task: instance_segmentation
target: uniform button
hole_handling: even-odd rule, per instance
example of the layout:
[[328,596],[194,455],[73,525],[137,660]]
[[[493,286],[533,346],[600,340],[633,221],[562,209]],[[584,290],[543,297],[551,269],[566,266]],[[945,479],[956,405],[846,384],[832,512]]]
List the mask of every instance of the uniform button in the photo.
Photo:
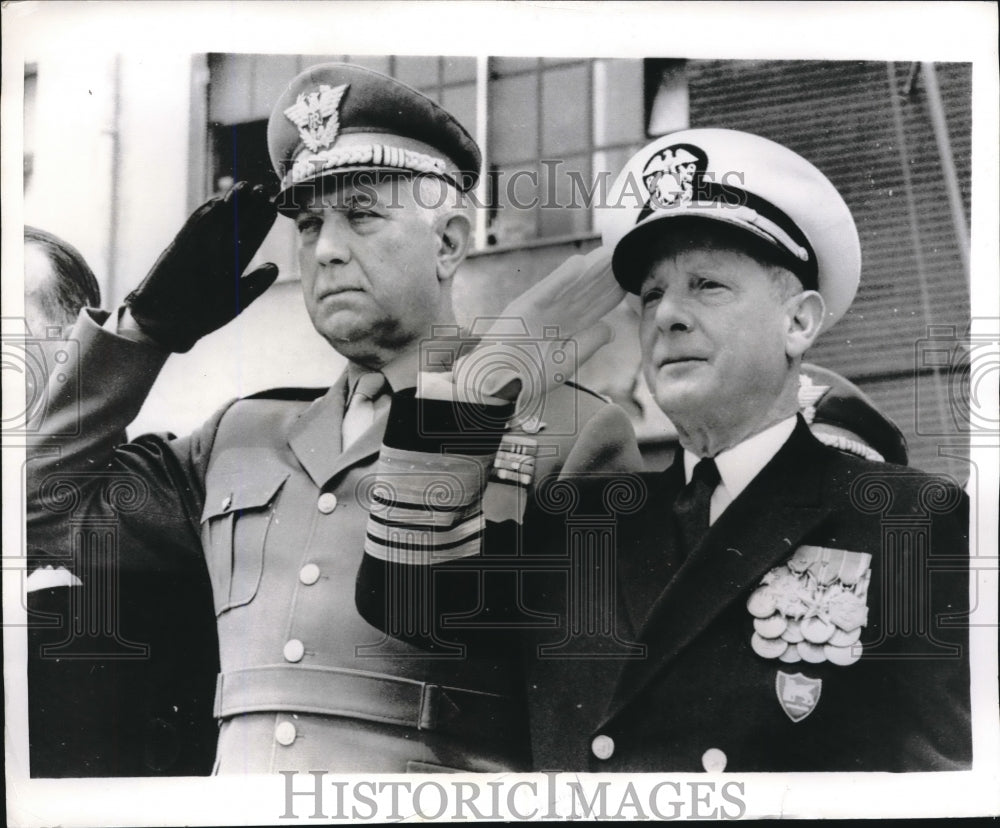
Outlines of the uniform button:
[[275,727],[275,740],[280,744],[284,746],[289,746],[295,741],[297,734],[296,729],[293,723],[289,721],[282,721]]
[[614,754],[615,746],[614,740],[608,735],[602,734],[595,737],[592,742],[591,748],[593,753],[598,759],[607,760]]
[[232,496],[226,496],[222,501],[221,506],[221,510],[224,511],[228,510],[232,502]]
[[727,756],[723,751],[717,748],[711,748],[706,750],[702,757],[702,763],[705,771],[712,773],[720,773],[724,771],[727,763]]
[[291,639],[284,644],[283,652],[284,658],[290,662],[298,662],[303,658],[305,650],[303,642],[297,639]]
[[320,576],[320,568],[314,563],[305,564],[300,570],[299,577],[300,582],[306,585],[311,585],[316,583]]
[[328,492],[321,495],[318,500],[318,508],[321,513],[325,514],[329,514],[334,511],[337,505],[337,498],[335,494]]

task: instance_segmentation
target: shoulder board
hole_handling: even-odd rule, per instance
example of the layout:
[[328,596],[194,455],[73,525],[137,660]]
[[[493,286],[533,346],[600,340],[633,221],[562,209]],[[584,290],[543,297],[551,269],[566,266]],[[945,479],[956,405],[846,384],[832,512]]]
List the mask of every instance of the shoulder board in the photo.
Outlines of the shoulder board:
[[577,390],[588,394],[604,402],[609,404],[613,402],[611,398],[605,395],[599,393],[583,385],[571,380],[567,380],[564,385],[569,386]]
[[256,400],[260,399],[309,402],[317,399],[328,391],[328,388],[304,388],[289,387],[264,390],[241,398],[245,400]]

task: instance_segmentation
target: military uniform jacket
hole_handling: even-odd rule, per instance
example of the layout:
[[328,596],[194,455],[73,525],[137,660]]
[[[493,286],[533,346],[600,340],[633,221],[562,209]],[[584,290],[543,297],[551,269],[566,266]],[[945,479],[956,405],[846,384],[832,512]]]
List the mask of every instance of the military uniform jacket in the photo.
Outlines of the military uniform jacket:
[[[489,525],[485,554],[435,564],[439,572],[423,624],[437,639],[417,642],[431,648],[457,641],[480,651],[519,647],[526,674],[535,769],[605,772],[702,771],[912,771],[966,769],[971,761],[968,648],[968,500],[953,483],[909,468],[864,461],[818,443],[801,417],[792,436],[763,470],[718,518],[696,549],[680,554],[669,508],[685,480],[680,458],[665,472],[595,477],[569,474],[541,486],[524,526]],[[358,608],[378,625],[400,627],[393,601],[378,601],[377,585],[416,577],[390,573],[405,566],[369,546],[359,579]],[[501,620],[492,633],[441,622],[468,607],[470,591]],[[516,595],[502,573],[516,567],[521,571]],[[517,561],[504,556],[519,535],[524,553]]]
[[[53,385],[41,435],[33,443],[28,471],[28,522],[34,545],[50,549],[80,548],[81,537],[129,538],[122,548],[146,545],[167,555],[204,556],[214,597],[221,665],[214,704],[220,727],[216,766],[218,772],[308,770],[401,772],[450,768],[484,771],[527,767],[526,725],[520,679],[510,660],[492,656],[463,660],[437,657],[386,635],[364,621],[354,607],[354,585],[367,524],[369,490],[385,424],[384,416],[342,453],[340,443],[346,380],[326,391],[265,394],[228,404],[192,435],[181,440],[152,434],[120,446],[115,438],[135,416],[167,355],[157,349],[112,335],[98,326],[101,318],[84,311],[75,330],[80,354],[65,369],[80,382]],[[590,394],[565,389],[545,402],[551,437],[537,435],[551,449],[538,459],[543,468],[621,468],[639,460],[631,427],[622,411]],[[554,428],[563,419],[576,423],[572,429]]]

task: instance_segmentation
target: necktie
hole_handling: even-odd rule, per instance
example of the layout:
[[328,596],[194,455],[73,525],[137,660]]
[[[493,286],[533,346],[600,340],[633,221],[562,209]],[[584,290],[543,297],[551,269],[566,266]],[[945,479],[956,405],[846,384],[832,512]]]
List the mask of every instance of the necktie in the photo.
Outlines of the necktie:
[[344,451],[369,428],[375,420],[377,403],[389,398],[383,393],[387,388],[385,377],[379,372],[371,372],[362,375],[356,385],[342,422],[342,446]]
[[675,500],[672,509],[676,522],[681,549],[684,555],[690,554],[699,544],[708,530],[710,513],[710,503],[713,492],[720,480],[719,473],[713,458],[702,458],[694,468],[691,481],[680,491]]

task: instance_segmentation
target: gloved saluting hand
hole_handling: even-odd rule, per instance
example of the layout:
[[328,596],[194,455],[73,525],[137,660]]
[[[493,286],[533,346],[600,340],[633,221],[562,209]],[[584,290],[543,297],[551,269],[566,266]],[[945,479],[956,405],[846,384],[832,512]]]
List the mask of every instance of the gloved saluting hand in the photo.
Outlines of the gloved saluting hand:
[[277,210],[260,186],[250,189],[246,182],[239,182],[223,196],[212,198],[194,212],[142,282],[124,301],[132,316],[143,332],[163,347],[175,352],[186,352],[202,337],[231,321],[274,283],[278,273],[277,265],[268,263],[241,277],[275,221]]

